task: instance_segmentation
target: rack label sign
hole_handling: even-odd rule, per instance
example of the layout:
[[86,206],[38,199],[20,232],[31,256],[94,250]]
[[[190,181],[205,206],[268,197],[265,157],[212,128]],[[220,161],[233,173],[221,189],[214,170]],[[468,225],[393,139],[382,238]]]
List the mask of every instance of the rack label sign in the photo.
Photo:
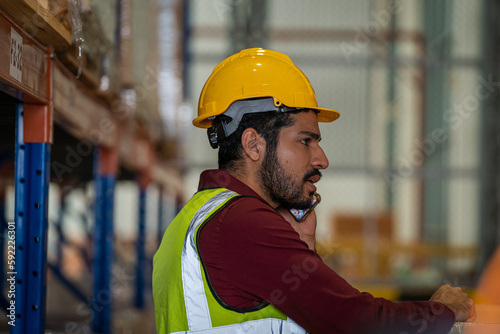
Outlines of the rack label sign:
[[22,81],[22,67],[23,41],[21,36],[11,27],[11,31],[10,54],[10,75],[20,82]]

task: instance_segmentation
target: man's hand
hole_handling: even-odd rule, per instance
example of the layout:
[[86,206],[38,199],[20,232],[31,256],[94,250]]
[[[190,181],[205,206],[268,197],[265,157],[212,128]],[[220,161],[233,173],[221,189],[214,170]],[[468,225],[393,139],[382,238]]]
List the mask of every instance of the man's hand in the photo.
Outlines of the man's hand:
[[316,243],[315,235],[317,222],[316,215],[314,209],[307,217],[303,222],[299,223],[294,219],[291,213],[287,210],[281,207],[280,206],[277,210],[290,224],[299,235],[300,239],[307,243],[308,247],[312,250],[315,250],[315,241]]
[[476,316],[475,307],[474,303],[470,297],[459,287],[452,287],[448,284],[442,286],[431,296],[430,301],[437,301],[442,303],[451,309],[455,314],[455,321],[463,322],[464,321],[474,321]]

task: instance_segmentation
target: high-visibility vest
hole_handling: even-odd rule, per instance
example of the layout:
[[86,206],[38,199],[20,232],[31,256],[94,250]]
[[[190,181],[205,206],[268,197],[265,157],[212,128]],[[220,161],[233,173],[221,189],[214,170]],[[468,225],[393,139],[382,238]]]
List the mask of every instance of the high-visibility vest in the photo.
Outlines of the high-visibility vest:
[[232,200],[240,195],[232,191],[222,188],[204,190],[196,193],[193,197],[170,224],[166,231],[160,246],[154,257],[153,270],[153,295],[155,307],[156,328],[158,334],[172,333],[215,333],[219,334],[248,333],[260,334],[281,333],[306,333],[306,331],[276,308],[268,303],[263,303],[253,308],[241,310],[225,305],[214,293],[207,279],[206,271],[200,258],[198,246],[198,232],[203,224],[209,220]]

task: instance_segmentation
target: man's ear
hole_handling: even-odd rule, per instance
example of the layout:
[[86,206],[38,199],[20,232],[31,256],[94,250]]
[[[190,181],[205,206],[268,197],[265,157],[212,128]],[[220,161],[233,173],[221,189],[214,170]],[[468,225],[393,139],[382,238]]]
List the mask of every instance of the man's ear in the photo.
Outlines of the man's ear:
[[249,159],[253,161],[257,161],[263,159],[265,151],[266,144],[265,140],[255,129],[251,128],[246,128],[241,137],[241,141],[243,152]]

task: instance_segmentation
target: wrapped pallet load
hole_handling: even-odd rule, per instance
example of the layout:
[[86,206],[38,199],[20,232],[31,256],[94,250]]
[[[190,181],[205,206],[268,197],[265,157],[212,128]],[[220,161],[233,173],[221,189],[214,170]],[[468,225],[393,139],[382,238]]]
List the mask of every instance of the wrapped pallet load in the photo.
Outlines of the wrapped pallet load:
[[70,47],[56,49],[58,58],[90,88],[100,95],[117,95],[119,91],[119,85],[117,75],[117,63],[115,34],[116,24],[116,0],[107,1],[85,0],[49,0],[49,10],[62,24],[72,30],[72,43]]

